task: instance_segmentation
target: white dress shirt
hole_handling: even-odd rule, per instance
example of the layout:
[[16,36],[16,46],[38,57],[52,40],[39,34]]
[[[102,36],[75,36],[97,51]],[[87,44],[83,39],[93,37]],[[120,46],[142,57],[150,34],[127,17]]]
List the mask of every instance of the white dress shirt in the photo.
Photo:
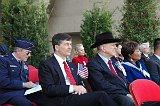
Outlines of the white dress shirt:
[[[69,87],[69,93],[72,93],[73,92],[73,85],[70,85],[70,82],[67,76],[64,68],[64,64],[63,63],[64,61],[67,61],[62,59],[61,57],[54,53],[54,55],[60,66],[61,69],[64,77],[65,79],[66,85],[70,85],[70,87]],[[67,62],[66,62],[67,63]],[[68,64],[67,65],[68,65]],[[69,66],[68,66],[69,67]]]

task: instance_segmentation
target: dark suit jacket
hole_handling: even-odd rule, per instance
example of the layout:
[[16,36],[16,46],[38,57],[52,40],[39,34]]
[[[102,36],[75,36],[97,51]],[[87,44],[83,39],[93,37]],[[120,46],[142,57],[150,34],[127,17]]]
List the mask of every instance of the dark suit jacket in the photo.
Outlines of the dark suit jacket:
[[146,62],[146,66],[150,74],[152,80],[155,82],[159,85],[160,85],[160,60],[154,55],[152,55],[149,60],[149,61]]
[[147,58],[142,52],[140,61],[144,63],[143,64],[147,63],[145,62],[149,60],[150,56],[149,54],[149,58]]
[[[96,57],[90,61],[89,62],[87,65],[88,66],[89,74],[89,81],[91,85],[92,89],[98,91],[98,90],[102,90],[111,95],[116,94],[120,94],[124,95],[128,94],[127,83],[125,77],[122,72],[123,71],[118,70],[118,69],[113,63],[113,65],[116,70],[116,71],[118,74],[124,81],[122,81],[116,76],[111,72],[109,68],[99,55],[96,55]],[[113,62],[115,62],[114,60]]]
[[[39,73],[40,83],[42,87],[42,89],[44,92],[47,98],[47,102],[51,102],[50,103],[54,104],[54,106],[59,106],[64,105],[65,97],[69,95],[70,95],[69,92],[69,85],[66,85],[65,79],[64,77],[61,69],[58,62],[54,56],[53,54],[53,56],[44,61],[41,62],[39,68]],[[76,65],[70,62],[67,62],[67,63],[69,66],[71,70],[72,74],[75,79],[78,85],[79,82],[78,81],[77,70]]]
[[[25,91],[25,90],[22,85],[23,82],[20,75],[23,73],[29,75],[28,74],[28,70],[26,73],[23,72],[25,71],[21,71],[21,67],[19,63],[17,61],[13,56],[14,55],[10,54],[9,55],[2,57],[0,57],[0,104],[2,104],[9,100],[10,99],[15,96],[23,96]],[[28,79],[25,80],[28,81]]]

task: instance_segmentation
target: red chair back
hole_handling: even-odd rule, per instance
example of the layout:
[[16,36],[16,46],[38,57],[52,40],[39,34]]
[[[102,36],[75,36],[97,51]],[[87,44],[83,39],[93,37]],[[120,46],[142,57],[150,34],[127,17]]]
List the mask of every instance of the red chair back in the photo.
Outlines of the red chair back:
[[[4,105],[0,105],[1,106],[13,106],[15,105],[7,104],[2,104]],[[32,106],[38,106],[36,103],[32,102]]]
[[2,104],[4,105],[0,105],[1,106],[13,106],[15,105],[7,104]]
[[145,102],[160,102],[160,86],[158,85],[154,82],[150,80],[142,79],[138,79],[134,81],[130,84],[129,89],[132,96],[134,100],[136,106],[141,106],[141,104],[143,104]]
[[29,81],[35,82],[39,82],[38,72],[38,68],[37,70],[34,66],[30,65],[28,66],[29,72]]

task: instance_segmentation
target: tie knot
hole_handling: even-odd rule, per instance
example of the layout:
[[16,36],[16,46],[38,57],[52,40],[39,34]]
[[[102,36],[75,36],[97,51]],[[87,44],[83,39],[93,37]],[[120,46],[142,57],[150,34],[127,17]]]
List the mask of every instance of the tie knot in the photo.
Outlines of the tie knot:
[[22,65],[22,61],[18,61],[20,65]]
[[111,60],[108,60],[108,64],[111,64]]
[[67,61],[63,61],[64,67],[64,69],[68,78],[71,85],[76,85],[76,81],[75,80],[69,67],[66,62]]
[[63,64],[66,65],[67,64],[66,61],[63,61]]

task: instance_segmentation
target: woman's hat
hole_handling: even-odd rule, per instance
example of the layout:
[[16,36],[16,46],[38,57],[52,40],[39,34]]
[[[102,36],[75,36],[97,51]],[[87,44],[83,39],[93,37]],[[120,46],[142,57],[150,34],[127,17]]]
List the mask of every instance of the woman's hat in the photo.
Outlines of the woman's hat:
[[94,48],[99,46],[103,44],[110,43],[119,42],[122,40],[113,38],[113,36],[111,32],[105,32],[101,34],[100,34],[95,37],[95,43],[89,48]]

